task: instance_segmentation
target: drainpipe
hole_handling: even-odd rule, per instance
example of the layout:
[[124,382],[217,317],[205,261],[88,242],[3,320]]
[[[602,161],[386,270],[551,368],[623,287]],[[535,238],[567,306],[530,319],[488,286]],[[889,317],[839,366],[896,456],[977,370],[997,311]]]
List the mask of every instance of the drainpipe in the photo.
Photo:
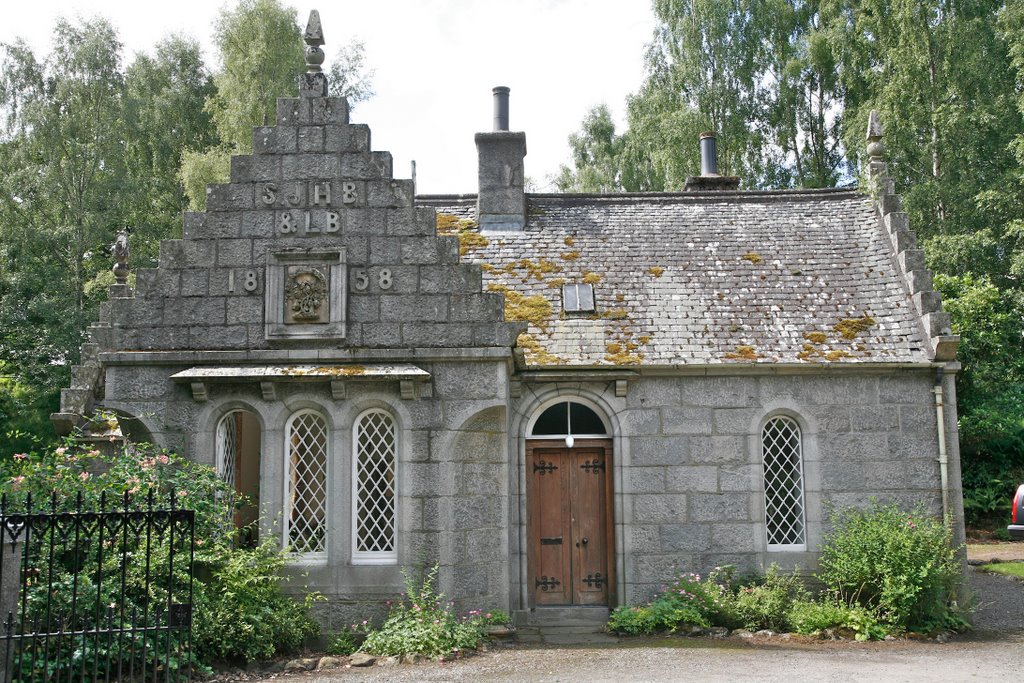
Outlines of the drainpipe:
[[943,371],[939,369],[936,373],[935,384],[933,388],[937,418],[938,452],[938,461],[940,465],[940,472],[942,492],[943,518],[946,519],[950,517],[950,508],[948,484],[948,457],[946,445],[946,433],[944,411]]

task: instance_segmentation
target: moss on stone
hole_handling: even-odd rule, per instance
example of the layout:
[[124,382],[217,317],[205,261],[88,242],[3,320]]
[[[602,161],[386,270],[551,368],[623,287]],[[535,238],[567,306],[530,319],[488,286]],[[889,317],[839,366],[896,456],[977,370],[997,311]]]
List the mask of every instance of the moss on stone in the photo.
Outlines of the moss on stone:
[[849,318],[843,319],[834,326],[833,330],[841,335],[844,339],[851,340],[855,339],[859,333],[864,332],[875,326],[876,322],[873,318],[866,314],[860,318]]
[[725,359],[747,361],[752,362],[764,357],[756,351],[755,347],[748,345],[737,345],[734,351],[725,353],[724,355]]
[[658,266],[654,266],[649,268],[647,272],[656,278],[660,278],[664,272],[664,268]]
[[533,365],[560,365],[565,364],[565,360],[551,353],[534,337],[527,333],[521,333],[517,338],[517,346],[523,349],[527,359],[527,363]]
[[753,251],[749,251],[740,257],[755,265],[760,264],[763,260],[761,256],[757,253]]

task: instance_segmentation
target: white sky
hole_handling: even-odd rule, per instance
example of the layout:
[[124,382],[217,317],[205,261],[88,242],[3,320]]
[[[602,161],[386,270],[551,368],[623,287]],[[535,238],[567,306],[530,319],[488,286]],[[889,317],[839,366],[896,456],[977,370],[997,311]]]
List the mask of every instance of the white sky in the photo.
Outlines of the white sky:
[[[476,153],[473,134],[492,129],[492,86],[510,86],[510,129],[527,133],[526,172],[541,190],[549,189],[547,179],[569,160],[567,136],[577,130],[589,107],[604,101],[622,126],[626,96],[639,88],[643,75],[643,53],[654,26],[649,0],[346,0],[286,2],[296,7],[303,26],[311,8],[321,11],[328,65],[338,48],[354,36],[365,41],[368,65],[375,70],[375,98],[356,107],[351,121],[370,124],[373,148],[393,153],[395,177],[410,177],[410,160],[417,161],[417,193],[471,193],[476,191]],[[24,37],[40,56],[50,52],[50,29],[57,17],[104,16],[114,24],[125,47],[125,63],[171,32],[195,36],[205,47],[208,64],[213,68],[211,41],[213,20],[223,3],[207,0],[52,0],[38,4],[6,0],[0,30],[0,42]]]

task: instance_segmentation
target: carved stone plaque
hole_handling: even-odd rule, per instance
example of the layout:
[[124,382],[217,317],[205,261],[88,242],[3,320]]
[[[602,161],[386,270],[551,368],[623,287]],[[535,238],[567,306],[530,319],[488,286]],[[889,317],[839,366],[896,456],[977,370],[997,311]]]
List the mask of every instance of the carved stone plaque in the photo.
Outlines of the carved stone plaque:
[[265,324],[267,338],[271,340],[345,338],[346,277],[345,250],[317,250],[295,249],[268,254],[265,284]]
[[286,271],[284,324],[308,323],[325,324],[329,322],[329,297],[328,282],[321,268],[310,266],[289,266]]

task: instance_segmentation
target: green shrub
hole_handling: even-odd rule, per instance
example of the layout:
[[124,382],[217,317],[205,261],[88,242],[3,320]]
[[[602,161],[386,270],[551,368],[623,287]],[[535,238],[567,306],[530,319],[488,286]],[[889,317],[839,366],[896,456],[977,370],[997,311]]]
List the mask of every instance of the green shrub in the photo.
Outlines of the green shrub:
[[366,636],[369,630],[368,625],[368,621],[365,620],[360,623],[351,624],[350,627],[339,632],[333,637],[327,648],[328,654],[342,656],[348,656],[358,651]]
[[624,606],[614,609],[609,618],[608,630],[630,634],[650,634],[664,632],[672,633],[685,626],[727,625],[731,628],[737,624],[730,585],[732,574],[731,568],[718,569],[705,579],[694,573],[678,573],[669,584],[663,587],[652,601],[642,606]]
[[929,629],[962,625],[955,602],[961,578],[955,549],[951,546],[952,534],[949,526],[929,516],[919,507],[908,513],[893,506],[873,502],[867,510],[847,509],[832,513],[831,520],[834,530],[826,536],[820,560],[818,577],[834,594],[842,596],[849,604],[860,604],[878,616],[882,622],[898,629]]
[[[406,591],[401,600],[392,604],[387,618],[380,628],[368,633],[361,650],[371,654],[385,656],[416,654],[437,658],[457,651],[476,648],[482,643],[485,629],[494,615],[489,618],[479,614],[472,614],[460,619],[455,615],[450,603],[446,603],[444,595],[436,591],[436,583],[440,565],[435,563],[429,571],[421,571],[422,577],[417,581],[411,572],[403,572]],[[500,614],[507,622],[507,615]]]
[[211,575],[204,592],[205,603],[201,617],[195,621],[193,640],[194,646],[202,661],[224,661],[243,660],[247,662],[270,658],[278,654],[299,650],[305,639],[319,634],[319,625],[308,616],[311,605],[320,596],[309,593],[301,603],[281,592],[280,573],[287,559],[277,546],[276,539],[268,539],[251,549],[233,549],[208,566]]
[[733,596],[733,605],[736,617],[743,627],[752,630],[768,629],[781,632],[790,631],[789,611],[794,602],[807,600],[809,595],[800,577],[795,574],[782,574],[777,565],[772,563],[761,584],[742,587]]
[[805,635],[812,635],[831,628],[849,629],[853,631],[857,640],[876,640],[884,638],[889,632],[871,611],[861,605],[849,605],[839,599],[821,598],[817,600],[804,599],[793,602],[789,609],[787,618],[794,632]]

